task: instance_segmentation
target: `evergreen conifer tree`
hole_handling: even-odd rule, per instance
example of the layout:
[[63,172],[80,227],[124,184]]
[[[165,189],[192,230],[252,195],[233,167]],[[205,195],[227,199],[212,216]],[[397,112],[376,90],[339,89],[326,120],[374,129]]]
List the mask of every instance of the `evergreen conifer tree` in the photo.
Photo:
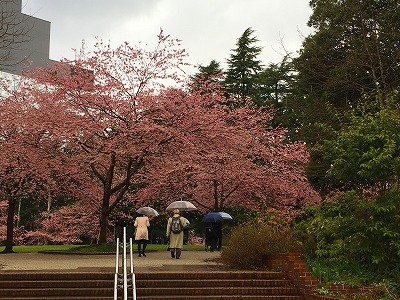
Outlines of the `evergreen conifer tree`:
[[225,85],[228,92],[235,95],[240,101],[244,101],[246,98],[254,96],[257,92],[257,77],[262,68],[261,61],[256,58],[261,52],[262,48],[254,45],[258,40],[254,35],[254,30],[251,28],[247,28],[239,38],[236,44],[237,48],[231,50],[234,51],[227,60],[228,65],[228,69],[226,73]]

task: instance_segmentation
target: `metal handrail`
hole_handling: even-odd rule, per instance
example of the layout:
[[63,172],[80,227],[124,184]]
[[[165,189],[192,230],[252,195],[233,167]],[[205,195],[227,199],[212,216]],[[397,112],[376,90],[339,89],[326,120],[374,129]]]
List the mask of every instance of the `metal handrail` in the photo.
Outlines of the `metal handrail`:
[[130,265],[132,280],[132,284],[133,300],[136,300],[136,280],[134,271],[133,260],[133,251],[132,238],[130,238]]
[[[120,254],[119,251],[120,247],[120,243],[119,238],[117,238],[116,253],[116,262],[114,284],[114,300],[118,300],[118,285],[120,274],[122,279],[123,295],[123,300],[128,300],[128,275],[127,262],[126,231],[126,227],[124,227],[123,234],[123,238],[122,269],[122,274],[119,273],[119,258]],[[130,238],[130,268],[132,279],[133,300],[136,300],[136,280],[134,272],[133,263],[133,253],[132,238]]]
[[126,227],[124,227],[123,234],[123,295],[124,295],[123,299],[126,300],[128,299],[128,295],[127,291],[128,287],[127,280],[127,270],[126,251]]
[[117,300],[118,296],[118,284],[119,260],[119,238],[117,238],[116,245],[116,262],[115,267],[114,284],[114,300]]

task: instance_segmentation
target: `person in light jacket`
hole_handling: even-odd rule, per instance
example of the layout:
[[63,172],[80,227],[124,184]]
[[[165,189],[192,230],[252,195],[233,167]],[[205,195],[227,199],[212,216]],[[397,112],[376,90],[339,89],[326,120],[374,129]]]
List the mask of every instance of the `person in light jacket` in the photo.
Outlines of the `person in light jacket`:
[[173,216],[168,219],[168,221],[166,231],[166,236],[168,240],[169,238],[169,246],[172,259],[173,258],[179,259],[181,255],[181,250],[183,246],[183,242],[184,234],[183,229],[181,232],[177,233],[173,233],[171,229],[172,218],[175,217],[179,217],[181,222],[183,226],[183,228],[187,227],[187,219],[181,216],[180,217],[180,213],[179,209],[175,209],[174,211],[173,209]]
[[135,240],[137,244],[138,250],[138,255],[140,258],[143,254],[143,256],[146,256],[145,252],[149,238],[148,235],[148,228],[150,225],[149,219],[146,215],[142,215],[142,216],[136,218],[134,224],[135,229],[136,227],[135,234]]

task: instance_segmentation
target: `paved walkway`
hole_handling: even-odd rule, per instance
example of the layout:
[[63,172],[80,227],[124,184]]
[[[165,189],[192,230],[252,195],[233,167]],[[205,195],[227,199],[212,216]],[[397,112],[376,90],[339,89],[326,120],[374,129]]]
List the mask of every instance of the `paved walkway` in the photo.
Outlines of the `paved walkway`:
[[[29,253],[11,253],[7,254],[0,254],[0,272],[12,270],[31,271],[35,270],[60,271],[58,270],[75,271],[114,270],[116,261],[115,255],[87,255],[69,254]],[[135,253],[133,259],[135,272],[141,272],[155,270],[159,271],[178,270],[208,270],[223,269],[226,267],[217,261],[220,256],[220,252],[192,251],[183,251],[180,259],[171,258],[169,252],[165,251],[151,251],[147,253],[147,257],[138,257]]]

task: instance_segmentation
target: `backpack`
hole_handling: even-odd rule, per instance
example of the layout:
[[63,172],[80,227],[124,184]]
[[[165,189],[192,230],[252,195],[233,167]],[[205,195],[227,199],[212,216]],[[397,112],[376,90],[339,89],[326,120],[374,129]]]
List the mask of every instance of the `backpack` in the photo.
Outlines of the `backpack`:
[[180,233],[183,229],[183,225],[181,221],[180,217],[172,217],[171,228],[172,233],[176,234]]

